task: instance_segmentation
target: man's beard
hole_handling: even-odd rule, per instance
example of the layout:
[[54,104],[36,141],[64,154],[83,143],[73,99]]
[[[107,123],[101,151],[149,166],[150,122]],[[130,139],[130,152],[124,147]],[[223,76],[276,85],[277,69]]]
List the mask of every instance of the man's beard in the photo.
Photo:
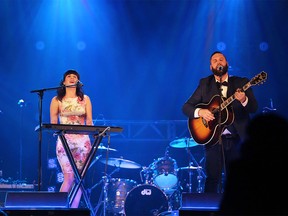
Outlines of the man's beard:
[[225,65],[225,67],[224,65],[222,70],[218,70],[213,68],[212,69],[213,74],[217,76],[222,76],[228,72],[228,64]]

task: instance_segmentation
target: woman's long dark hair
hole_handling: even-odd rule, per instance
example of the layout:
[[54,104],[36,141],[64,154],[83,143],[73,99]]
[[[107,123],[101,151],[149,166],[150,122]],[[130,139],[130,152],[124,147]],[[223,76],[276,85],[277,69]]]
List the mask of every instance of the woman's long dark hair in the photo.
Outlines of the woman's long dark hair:
[[[60,86],[62,86],[62,88],[59,88],[57,91],[57,98],[59,101],[63,101],[62,100],[66,93],[66,88],[63,83],[67,75],[72,74],[76,75],[78,79],[79,80],[80,80],[80,76],[78,72],[75,70],[69,70],[64,73],[63,78],[60,83]],[[84,97],[84,92],[82,88],[82,86],[78,85],[76,87],[76,94],[81,101],[83,101]]]

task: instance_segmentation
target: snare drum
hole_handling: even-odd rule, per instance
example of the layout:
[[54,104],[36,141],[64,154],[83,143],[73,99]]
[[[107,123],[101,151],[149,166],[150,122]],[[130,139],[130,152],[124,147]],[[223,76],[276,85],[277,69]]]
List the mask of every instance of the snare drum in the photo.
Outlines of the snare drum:
[[112,178],[109,183],[107,188],[108,190],[108,195],[107,193],[108,198],[107,203],[107,210],[114,213],[119,213],[124,210],[124,202],[127,194],[131,189],[137,185],[137,182],[133,180],[127,179],[116,178]]
[[155,185],[156,185],[164,191],[169,191],[173,192],[175,188],[176,189],[178,181],[177,172],[178,167],[177,164],[176,160],[171,158],[172,157],[164,157],[159,159],[153,163],[152,168],[154,172],[153,173],[153,181]]
[[125,212],[125,216],[153,216],[158,215],[162,212],[164,212],[168,210],[168,199],[166,195],[162,190],[155,186],[148,184],[144,184],[135,187],[129,192],[125,200],[124,208]]

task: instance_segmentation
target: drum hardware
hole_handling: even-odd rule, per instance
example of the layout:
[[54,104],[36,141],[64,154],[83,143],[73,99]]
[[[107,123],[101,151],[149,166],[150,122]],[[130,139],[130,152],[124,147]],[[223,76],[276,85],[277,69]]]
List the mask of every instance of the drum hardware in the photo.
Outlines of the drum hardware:
[[100,215],[101,214],[97,214],[102,204],[103,206],[103,216],[104,216],[106,215],[106,211],[108,198],[108,185],[112,175],[116,172],[117,172],[121,169],[118,167],[117,167],[109,174],[104,175],[100,181],[91,188],[87,190],[91,193],[91,191],[99,185],[102,184],[102,188],[98,203],[94,210],[94,211],[96,215]]
[[169,145],[174,148],[188,148],[196,146],[198,146],[198,143],[195,142],[193,138],[179,138],[181,139],[177,139],[171,142],[170,143]]
[[91,163],[88,169],[90,169],[102,156],[103,155],[98,155]]
[[[152,170],[151,165],[151,163],[148,167],[144,166],[140,172],[140,176],[141,182],[147,184],[151,184],[153,183],[151,177],[152,176],[154,171]],[[145,178],[145,182],[143,178],[143,176]]]
[[196,189],[197,193],[202,193],[203,191],[202,184],[203,178],[206,178],[206,176],[201,166],[199,166],[199,164],[193,155],[190,151],[190,148],[193,147],[198,146],[198,143],[193,140],[195,139],[191,138],[180,138],[182,139],[177,139],[173,141],[169,144],[171,147],[178,148],[185,148],[187,153],[189,156],[189,164],[187,167],[183,167],[176,170],[178,171],[182,170],[186,170],[188,171],[188,175],[189,177],[187,187],[188,185],[188,192],[191,193],[192,193],[192,176],[194,171],[196,170],[197,172],[197,187]]
[[170,211],[166,211],[159,214],[158,216],[179,216],[179,210],[174,210]]
[[198,168],[197,169],[198,174],[197,177],[197,185],[198,183],[196,191],[197,193],[201,193],[205,190],[204,189],[202,186],[203,176],[201,175],[203,171],[202,172],[202,167]]
[[[105,157],[107,158],[103,158],[99,160],[101,163],[105,164],[105,174],[100,181],[89,190],[91,190],[101,184],[103,185],[97,206],[95,208],[95,212],[99,211],[99,210],[102,204],[103,206],[103,216],[107,215],[106,214],[107,207],[113,210],[118,211],[119,211],[118,205],[115,209],[110,208],[112,207],[110,206],[112,205],[108,206],[109,197],[108,199],[108,192],[109,183],[111,183],[111,176],[116,172],[120,170],[120,168],[135,169],[141,168],[141,165],[133,161],[124,159],[122,158],[108,158],[108,156]],[[108,175],[106,174],[107,172],[107,165],[115,167],[115,169]],[[117,200],[117,206],[118,204],[118,200]],[[121,196],[121,192],[120,190],[120,194]]]
[[141,168],[141,165],[133,161],[124,159],[122,158],[108,158],[107,161],[104,157],[103,159],[100,159],[100,162],[104,164],[106,164],[106,163],[111,166],[116,167],[122,168],[135,169]]
[[[190,156],[191,160],[193,160],[193,163],[192,161],[190,162],[188,167],[184,167],[180,169],[183,170],[187,170],[188,172],[189,180],[187,185],[188,187],[188,192],[191,193],[192,193],[192,179],[193,173],[196,169],[197,173],[197,184],[196,191],[197,193],[201,193],[203,192],[202,183],[203,177],[207,178],[201,166],[199,166],[199,165],[194,157],[188,149],[187,148],[187,152]],[[196,166],[193,166],[193,164],[196,164]]]
[[178,171],[179,171],[183,170],[188,172],[188,182],[186,186],[188,187],[188,192],[191,193],[192,193],[192,185],[193,187],[192,180],[193,172],[196,171],[197,171],[197,186],[196,191],[197,193],[201,193],[203,192],[202,183],[203,178],[202,175],[202,168],[201,166],[197,167],[190,165],[191,166],[183,167],[179,168]]
[[[204,172],[202,168],[197,161],[191,152],[189,148],[186,148],[186,152],[188,153],[190,157],[190,161],[189,165],[190,167],[194,164],[196,168],[197,172],[197,187],[196,189],[197,193],[201,193],[203,192],[202,183],[203,178],[206,178],[206,174]],[[189,185],[193,184],[192,183],[192,170],[194,169],[190,169],[189,176]],[[189,188],[189,193],[191,193],[191,188]]]
[[[98,150],[102,151],[100,150],[104,151],[104,150],[108,152],[109,151],[118,151],[116,149],[110,148],[108,146],[108,148],[103,145],[103,143],[99,143],[101,144],[99,145]],[[97,156],[91,163],[89,167],[90,168],[103,156],[101,154]]]
[[179,188],[175,190],[171,193],[173,194],[167,194],[166,192],[166,194],[168,198],[168,211],[179,210],[182,205],[182,193],[180,189],[179,191]]
[[110,148],[108,146],[108,148],[103,145],[103,143],[100,143],[99,148],[98,146],[98,150],[102,150],[111,151],[118,151],[116,149]]
[[133,180],[129,179],[117,178],[111,178],[108,185],[107,208],[108,211],[114,214],[124,214],[124,203],[127,195],[129,191],[131,191],[136,185],[137,187],[137,182]]

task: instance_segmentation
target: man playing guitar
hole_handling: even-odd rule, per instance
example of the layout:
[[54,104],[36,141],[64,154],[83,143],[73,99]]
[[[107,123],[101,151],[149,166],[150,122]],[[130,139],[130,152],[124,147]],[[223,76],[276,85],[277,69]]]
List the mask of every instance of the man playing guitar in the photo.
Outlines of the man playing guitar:
[[[239,155],[239,150],[242,140],[244,139],[246,126],[250,119],[250,114],[256,112],[258,108],[258,104],[252,90],[249,86],[254,84],[248,78],[228,75],[228,63],[224,54],[217,51],[210,56],[210,69],[213,74],[201,79],[198,86],[194,92],[183,105],[182,110],[189,120],[188,124],[191,135],[198,144],[203,144],[205,151],[205,169],[207,177],[205,183],[205,192],[214,193],[222,193],[222,172],[226,177],[226,168],[231,160],[236,159]],[[266,73],[262,72],[259,76],[263,79],[263,74],[266,79]],[[258,77],[255,82],[259,82]],[[229,99],[225,101],[226,97]]]

